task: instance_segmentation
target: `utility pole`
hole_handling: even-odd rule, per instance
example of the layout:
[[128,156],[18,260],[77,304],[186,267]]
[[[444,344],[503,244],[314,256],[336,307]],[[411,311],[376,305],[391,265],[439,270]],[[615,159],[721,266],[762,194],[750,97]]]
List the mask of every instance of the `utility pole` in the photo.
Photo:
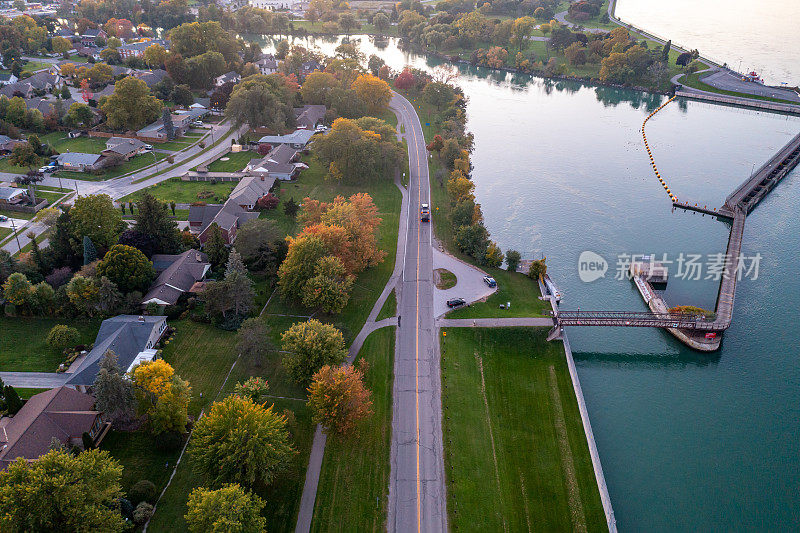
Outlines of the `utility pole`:
[[15,227],[14,219],[10,218],[12,226],[12,231],[14,232],[17,244],[18,244],[18,253],[21,252],[21,245],[19,241],[19,237]]

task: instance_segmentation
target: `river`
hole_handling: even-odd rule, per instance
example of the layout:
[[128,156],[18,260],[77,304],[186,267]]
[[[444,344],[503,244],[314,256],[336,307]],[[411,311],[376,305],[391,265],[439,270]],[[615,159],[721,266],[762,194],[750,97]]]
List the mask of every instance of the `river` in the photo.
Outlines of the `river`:
[[727,62],[731,67],[740,71],[757,70],[767,83],[775,85],[786,82],[791,86],[800,85],[800,30],[800,2],[793,0],[674,0],[667,2],[660,0],[617,0],[616,16],[626,22],[691,49],[698,49],[702,55],[720,63]]
[[[800,292],[795,260],[800,254],[800,219],[796,215],[800,194],[800,172],[793,173],[747,219],[743,255],[761,254],[758,278],[738,284],[734,321],[719,352],[709,355],[691,351],[660,330],[627,328],[571,328],[569,333],[618,524],[622,531],[783,530],[800,526],[800,349],[799,313],[795,298]],[[666,99],[662,96],[495,72],[462,65],[458,80],[468,97],[468,129],[475,134],[474,180],[489,232],[504,250],[514,248],[530,259],[546,254],[549,270],[565,294],[564,309],[646,310],[631,282],[616,279],[618,255],[650,253],[677,261],[680,255],[724,253],[728,231],[726,224],[694,213],[672,212],[670,202],[651,171],[639,130],[646,115]],[[660,171],[675,194],[718,207],[729,192],[800,130],[800,119],[678,99],[647,124],[648,138]],[[664,297],[672,304],[691,304],[713,308],[718,284],[713,280],[682,280],[672,276]],[[364,36],[361,50],[381,55],[393,69],[408,64],[430,69],[438,62],[402,52],[393,41],[379,50]],[[593,250],[609,263],[606,276],[588,284],[579,279],[577,264],[580,253]],[[336,42],[319,40],[305,42],[331,54]]]

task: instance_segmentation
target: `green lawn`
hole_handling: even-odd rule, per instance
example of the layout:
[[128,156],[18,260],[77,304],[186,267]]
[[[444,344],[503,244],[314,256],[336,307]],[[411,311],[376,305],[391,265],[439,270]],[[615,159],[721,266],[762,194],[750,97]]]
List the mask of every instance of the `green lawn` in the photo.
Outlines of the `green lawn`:
[[67,134],[62,132],[53,132],[41,137],[41,141],[48,144],[61,153],[70,152],[89,153],[98,154],[105,150],[107,139],[84,136],[73,138],[68,138]]
[[3,333],[0,339],[0,367],[4,371],[33,372],[55,372],[64,358],[63,354],[57,352],[47,347],[46,338],[51,328],[57,324],[66,324],[77,328],[81,335],[79,343],[88,345],[93,344],[100,325],[100,320],[53,319],[45,318],[11,317],[0,317],[0,329]]
[[435,286],[439,289],[444,290],[454,287],[457,283],[457,277],[451,272],[445,269],[435,269],[435,275],[438,275],[438,280]]
[[[385,260],[380,264],[361,273],[356,280],[350,300],[341,314],[331,316],[317,315],[319,319],[333,324],[344,332],[346,341],[350,342],[362,327],[373,305],[392,273],[395,259],[401,195],[394,183],[388,180],[377,181],[371,184],[359,185],[343,185],[324,179],[325,171],[317,161],[313,160],[307,162],[311,167],[303,172],[297,180],[290,182],[279,182],[277,194],[282,203],[277,209],[262,212],[262,217],[273,219],[288,234],[295,235],[299,230],[296,221],[283,214],[283,202],[292,196],[299,204],[306,196],[324,201],[331,201],[337,194],[347,197],[359,192],[366,192],[370,194],[378,209],[382,221],[379,231],[379,246],[388,253]],[[309,315],[313,312],[299,305],[285,302],[277,295],[270,303],[266,313],[279,314]]]
[[[446,318],[482,318],[548,316],[548,312],[551,308],[548,301],[539,300],[540,292],[536,281],[523,274],[494,268],[483,267],[488,274],[495,278],[498,284],[498,290],[487,298],[485,302],[477,302],[469,306],[454,310],[448,314]],[[511,302],[511,309],[500,309],[499,305]]]
[[6,216],[10,218],[28,220],[32,219],[35,215],[34,213],[20,212],[0,209],[0,215]]
[[[256,159],[260,157],[257,152],[247,151],[240,151],[242,152],[234,153],[230,152],[208,165],[208,170],[211,172],[239,172],[243,170],[252,159]],[[228,158],[228,161],[223,161],[222,158]]]
[[[273,395],[302,400],[275,399],[275,408],[279,413],[289,408],[295,421],[289,425],[295,447],[298,451],[288,471],[278,479],[262,495],[269,503],[265,512],[272,531],[290,531],[294,528],[314,427],[304,401],[305,395],[303,390],[289,382],[280,363],[280,353],[272,352],[263,362],[241,359],[237,362],[225,387],[219,398],[231,393],[237,381],[243,381],[252,375],[264,376],[268,381]],[[180,375],[191,382],[194,395],[189,411],[196,415],[202,406],[207,408],[216,397],[235,357],[235,334],[188,321],[180,321],[175,339],[165,349],[165,360],[173,364]],[[195,487],[202,485],[202,480],[192,471],[190,458],[185,455],[171,484],[158,506],[157,511],[149,527],[150,532],[185,530],[184,517],[188,495]],[[199,392],[203,392],[203,399],[199,399]]]
[[177,151],[179,151],[190,146],[199,140],[199,137],[189,136],[185,136],[163,143],[159,143],[153,145],[155,149]]
[[34,61],[28,61],[23,65],[22,72],[31,72],[31,73],[48,68],[52,65],[50,63]]
[[597,489],[588,448],[561,344],[546,342],[546,328],[446,329],[447,336],[442,346],[443,421],[449,521],[453,531],[521,531],[534,529],[540,531],[606,531],[605,518]]
[[383,531],[385,527],[388,497],[392,403],[393,366],[395,327],[389,327],[374,331],[366,340],[358,356],[369,362],[369,368],[365,376],[365,384],[372,391],[373,415],[360,425],[355,435],[345,438],[330,435],[327,441],[316,498],[312,531]]
[[376,320],[378,321],[398,315],[397,314],[397,302],[396,297],[395,290],[392,290],[389,294],[383,306],[378,315]]
[[141,154],[134,157],[115,168],[98,175],[88,172],[57,171],[54,176],[59,177],[81,179],[93,181],[100,181],[115,178],[141,169],[154,164],[155,160],[160,161],[166,158],[167,154],[153,152],[149,154]]
[[[208,203],[223,203],[236,185],[236,182],[219,182],[215,183],[195,181],[183,181],[179,178],[172,178],[143,190],[145,190],[164,202],[189,203],[200,201]],[[119,200],[124,202],[131,201],[136,202],[144,191],[138,191]],[[205,192],[211,192],[213,196],[200,199],[198,195]]]
[[42,392],[49,390],[50,389],[28,388],[20,388],[14,387],[15,391],[17,392],[21,399],[25,400],[29,399],[33,396]]
[[7,236],[11,235],[13,231],[12,232],[12,228],[0,227],[0,241],[4,240]]
[[145,429],[133,432],[125,432],[113,430],[106,435],[101,444],[101,449],[106,450],[123,465],[122,484],[123,490],[127,493],[134,484],[141,480],[149,480],[155,484],[159,492],[167,482],[179,452],[174,450],[166,451],[155,445],[155,438]]

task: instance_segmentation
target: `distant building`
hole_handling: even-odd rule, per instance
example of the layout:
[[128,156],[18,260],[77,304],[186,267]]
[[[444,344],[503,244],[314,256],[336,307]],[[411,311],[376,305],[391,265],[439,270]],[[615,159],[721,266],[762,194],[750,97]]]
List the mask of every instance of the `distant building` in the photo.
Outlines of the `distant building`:
[[261,9],[273,11],[280,10],[296,10],[299,4],[299,0],[249,0],[249,4],[254,7]]
[[93,348],[85,357],[78,368],[67,381],[66,385],[84,391],[92,386],[100,368],[100,362],[107,351],[113,351],[117,356],[119,365],[123,372],[127,372],[140,362],[154,360],[157,355],[156,345],[166,330],[166,316],[150,316],[120,315],[115,317],[104,320],[97,335]]
[[144,297],[142,304],[155,303],[159,305],[174,305],[182,294],[196,292],[195,287],[203,281],[210,267],[207,255],[196,250],[188,250],[181,254],[175,255],[157,254],[152,257],[153,264],[158,276]]
[[51,91],[55,88],[63,85],[63,81],[60,75],[53,73],[48,70],[42,70],[25,79],[25,82],[29,83],[34,89],[42,91]]
[[109,426],[103,419],[102,414],[94,409],[95,401],[93,397],[65,386],[61,386],[32,396],[13,418],[5,417],[0,420],[0,469],[5,469],[18,457],[32,462],[47,453],[54,438],[65,445],[83,448],[83,434],[87,433],[96,446],[106,433]]
[[[194,121],[207,114],[208,111],[204,108],[195,108],[187,110],[181,110],[177,111],[171,115],[172,121],[176,136],[180,136],[184,135]],[[162,119],[158,119],[157,121],[143,128],[137,132],[137,136],[144,138],[150,138],[162,140],[167,140],[167,134]]]
[[155,85],[161,82],[166,78],[169,77],[168,73],[162,69],[155,69],[148,71],[133,71],[131,74],[135,77],[145,82],[147,86],[151,88]]
[[25,81],[6,84],[0,90],[0,94],[10,98],[17,96],[27,99],[33,97],[33,86]]
[[74,152],[69,152],[58,155],[56,159],[59,165],[63,170],[81,172],[96,170],[103,157],[101,154],[93,154]]
[[284,135],[270,135],[264,136],[259,139],[259,143],[266,143],[274,146],[283,145],[287,145],[295,150],[301,150],[305,148],[309,142],[311,138],[316,132],[312,129],[299,129],[292,133]]
[[101,152],[101,155],[107,156],[118,155],[127,160],[143,151],[145,147],[145,143],[135,138],[115,137],[110,137],[106,143],[106,149]]
[[86,29],[80,36],[80,42],[82,45],[87,47],[95,45],[98,39],[103,39],[104,41],[108,37],[106,33],[103,29]]
[[215,86],[220,87],[226,83],[230,82],[235,84],[241,80],[241,76],[237,73],[232,71],[219,76],[215,80]]
[[0,186],[0,205],[7,204],[18,204],[24,201],[27,197],[27,193],[25,189],[8,187]]
[[296,127],[299,129],[306,129],[313,130],[322,122],[325,116],[327,109],[325,105],[306,105],[299,108],[294,108],[294,111],[296,119]]
[[251,172],[255,174],[266,174],[270,176],[274,179],[284,181],[293,179],[305,165],[295,162],[297,158],[297,151],[287,144],[279,144],[272,149],[266,156],[260,159],[254,159],[250,161],[245,169],[246,172]]
[[305,80],[306,76],[316,71],[323,71],[324,69],[322,65],[316,60],[312,60],[307,62],[302,63],[299,70],[301,81]]
[[18,80],[17,76],[16,76],[9,71],[4,72],[0,72],[0,85],[6,85],[16,83]]
[[143,55],[145,50],[151,45],[158,44],[167,50],[169,50],[169,42],[162,39],[153,39],[131,43],[127,43],[117,48],[117,50],[122,58],[124,59],[128,57],[139,57]]
[[276,59],[271,55],[266,55],[254,63],[257,68],[258,68],[260,73],[264,75],[269,75],[278,72],[278,65]]

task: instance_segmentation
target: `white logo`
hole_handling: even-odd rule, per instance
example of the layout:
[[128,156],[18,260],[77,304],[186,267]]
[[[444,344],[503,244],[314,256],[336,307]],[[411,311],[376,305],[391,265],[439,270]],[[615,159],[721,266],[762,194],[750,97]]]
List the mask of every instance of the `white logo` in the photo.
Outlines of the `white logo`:
[[578,271],[581,281],[586,282],[592,282],[604,276],[608,268],[608,263],[603,257],[592,251],[585,251],[580,254],[578,262]]

